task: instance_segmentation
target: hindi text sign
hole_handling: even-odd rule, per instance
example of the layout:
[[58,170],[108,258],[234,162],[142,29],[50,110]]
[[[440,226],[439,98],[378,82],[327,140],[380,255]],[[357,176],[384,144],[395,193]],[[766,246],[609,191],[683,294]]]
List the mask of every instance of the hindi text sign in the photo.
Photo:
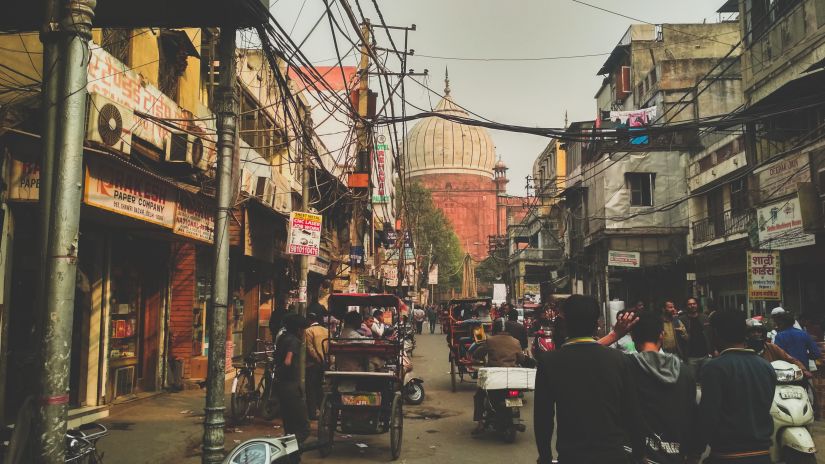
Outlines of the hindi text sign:
[[608,266],[625,267],[631,267],[636,268],[640,267],[640,252],[632,252],[609,250],[608,253]]
[[747,257],[748,261],[747,265],[748,271],[748,291],[750,300],[781,300],[780,252],[776,251],[747,251]]

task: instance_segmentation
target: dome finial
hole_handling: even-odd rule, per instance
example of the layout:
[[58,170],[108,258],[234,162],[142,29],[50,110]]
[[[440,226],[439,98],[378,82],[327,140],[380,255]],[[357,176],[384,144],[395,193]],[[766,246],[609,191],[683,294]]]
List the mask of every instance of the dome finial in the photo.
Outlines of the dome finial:
[[445,66],[445,88],[444,90],[445,96],[449,96],[450,94],[449,75],[448,71],[448,67]]

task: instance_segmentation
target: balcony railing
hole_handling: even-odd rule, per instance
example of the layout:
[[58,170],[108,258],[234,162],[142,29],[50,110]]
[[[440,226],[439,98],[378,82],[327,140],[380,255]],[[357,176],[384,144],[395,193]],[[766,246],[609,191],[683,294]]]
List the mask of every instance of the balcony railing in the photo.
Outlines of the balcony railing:
[[563,250],[559,249],[547,249],[525,248],[515,252],[510,258],[512,260],[539,261],[553,261],[560,260],[563,256]]
[[749,223],[753,220],[754,216],[753,211],[737,211],[729,210],[715,216],[704,218],[698,221],[693,222],[692,226],[693,234],[693,243],[697,244],[728,236],[733,234],[746,232]]

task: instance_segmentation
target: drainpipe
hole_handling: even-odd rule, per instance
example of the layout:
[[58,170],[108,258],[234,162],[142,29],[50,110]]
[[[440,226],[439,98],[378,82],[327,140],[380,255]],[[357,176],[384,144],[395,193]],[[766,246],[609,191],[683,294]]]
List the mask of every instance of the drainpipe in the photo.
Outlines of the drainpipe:
[[[43,226],[49,232],[43,241],[46,247],[44,282],[41,287],[45,292],[45,303],[41,313],[43,317],[40,329],[43,341],[38,373],[39,388],[32,437],[35,462],[53,464],[64,463],[69,391],[70,359],[77,265],[82,179],[83,146],[87,113],[87,68],[90,55],[88,45],[96,0],[71,0],[65,3],[57,2],[51,6],[64,5],[57,30],[57,57],[49,33],[44,57],[45,87],[44,109],[50,118],[47,122],[44,141],[44,170],[51,179],[50,197],[44,196],[49,222]],[[52,109],[54,102],[49,100],[55,87],[59,88],[56,109]],[[60,78],[59,87],[54,83],[54,70]]]
[[219,85],[216,93],[215,110],[217,116],[218,152],[217,181],[217,208],[215,214],[214,251],[214,276],[212,298],[212,313],[208,314],[209,340],[207,386],[202,454],[202,464],[221,463],[224,457],[225,368],[230,251],[229,234],[229,219],[232,207],[232,170],[235,142],[237,113],[234,92],[236,75],[235,58],[235,28],[225,26],[221,29],[218,53],[221,69]]

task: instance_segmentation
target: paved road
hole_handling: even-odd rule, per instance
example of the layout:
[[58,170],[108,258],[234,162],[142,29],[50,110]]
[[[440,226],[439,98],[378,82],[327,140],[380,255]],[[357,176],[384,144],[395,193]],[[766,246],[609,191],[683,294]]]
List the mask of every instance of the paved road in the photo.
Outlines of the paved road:
[[[438,333],[429,336],[425,325],[425,333],[417,338],[417,347],[413,359],[415,372],[425,380],[426,398],[422,406],[405,406],[405,415],[402,454],[398,462],[405,463],[457,462],[501,462],[522,463],[535,462],[536,456],[532,426],[532,395],[526,398],[527,403],[522,415],[527,423],[527,432],[519,434],[515,444],[507,444],[496,438],[492,432],[475,438],[470,434],[475,425],[472,421],[472,407],[475,384],[461,384],[456,394],[450,391],[449,366],[444,336]],[[302,463],[314,463],[331,462],[340,463],[389,462],[389,434],[343,438],[339,434],[332,453],[327,459],[321,459],[316,451],[305,454]],[[357,443],[367,444],[367,448],[358,448]]]

